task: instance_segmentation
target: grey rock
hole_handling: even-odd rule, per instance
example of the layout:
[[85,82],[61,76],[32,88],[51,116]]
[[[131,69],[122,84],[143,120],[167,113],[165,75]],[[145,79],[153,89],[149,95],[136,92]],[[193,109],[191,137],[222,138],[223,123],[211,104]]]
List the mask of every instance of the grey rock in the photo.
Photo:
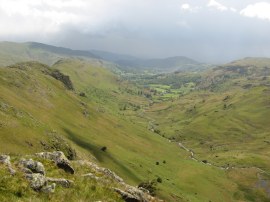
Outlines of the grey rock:
[[123,179],[114,173],[114,172],[107,168],[101,168],[98,170],[110,178],[120,183],[123,182]]
[[114,189],[117,193],[121,195],[122,199],[126,201],[127,202],[147,202],[154,201],[159,202],[157,201],[162,201],[150,195],[149,192],[139,188],[131,186],[126,184],[123,190],[118,188],[114,188]]
[[[25,173],[29,173],[29,170],[33,172],[34,173],[41,173],[39,174],[45,175],[45,169],[42,163],[37,161],[35,161],[31,159],[25,160],[27,159],[21,159],[20,162],[21,165],[25,168],[27,169],[24,169]],[[26,170],[29,169],[28,171]]]
[[129,193],[117,188],[113,189],[119,194],[121,195],[122,199],[126,201],[127,202],[141,202],[140,198],[138,198],[135,196]]
[[103,174],[115,181],[119,183],[124,183],[124,180],[112,171],[109,169],[100,167],[96,164],[88,161],[84,161],[80,160],[81,161],[76,161],[77,163],[81,165],[85,165],[89,167],[95,171],[96,172],[102,173]]
[[36,155],[43,158],[48,159],[49,159],[55,162],[58,167],[64,170],[69,173],[74,174],[75,171],[74,170],[71,165],[69,160],[66,157],[63,152],[59,151],[55,151],[53,152],[47,152],[37,153]]
[[6,165],[9,165],[10,163],[10,156],[6,155],[0,155],[0,163],[2,163]]
[[58,70],[53,70],[50,74],[52,77],[62,82],[67,89],[70,90],[74,90],[74,88],[72,83],[69,77],[70,76],[65,75]]
[[46,178],[47,182],[52,182],[62,186],[63,187],[68,188],[72,186],[72,184],[73,184],[75,183],[71,180],[69,180],[61,178],[50,178],[48,177]]
[[46,186],[47,182],[45,176],[39,173],[34,173],[30,174],[26,174],[26,180],[27,178],[30,182],[30,186],[33,190],[38,191],[40,191],[45,184]]
[[53,184],[42,187],[41,191],[45,193],[49,193],[47,194],[51,193],[54,193],[56,186],[56,185],[54,182]]
[[10,166],[8,166],[9,173],[12,175],[15,175],[16,174],[16,170],[14,169]]

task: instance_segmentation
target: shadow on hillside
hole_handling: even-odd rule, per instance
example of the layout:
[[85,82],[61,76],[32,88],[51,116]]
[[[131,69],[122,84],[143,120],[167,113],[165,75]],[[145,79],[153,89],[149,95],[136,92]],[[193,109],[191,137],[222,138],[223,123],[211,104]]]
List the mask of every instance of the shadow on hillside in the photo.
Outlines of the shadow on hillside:
[[108,161],[112,161],[118,168],[124,172],[126,176],[137,182],[139,182],[141,181],[131,170],[114,158],[111,154],[107,152],[103,152],[101,149],[101,147],[90,143],[78,137],[80,136],[78,135],[66,128],[63,128],[64,132],[65,131],[69,138],[71,140],[79,146],[87,150],[93,154],[97,159],[98,161],[102,162],[106,162],[106,159],[108,159]]

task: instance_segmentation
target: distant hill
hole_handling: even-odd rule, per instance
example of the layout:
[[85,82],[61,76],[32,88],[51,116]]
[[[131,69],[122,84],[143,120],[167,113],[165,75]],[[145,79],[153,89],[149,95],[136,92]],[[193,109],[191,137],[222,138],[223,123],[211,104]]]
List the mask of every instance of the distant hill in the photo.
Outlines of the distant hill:
[[61,55],[74,56],[88,57],[93,58],[101,58],[96,55],[90,52],[91,51],[79,50],[75,50],[67,48],[59,47],[54,46],[40,43],[34,42],[29,42],[25,44],[28,44],[31,49],[38,49],[54,53]]
[[105,60],[112,62],[118,63],[118,61],[122,61],[122,60],[124,61],[139,60],[139,58],[132,56],[124,54],[119,54],[105,51],[95,50],[90,50],[91,53],[95,54],[95,55],[100,57]]
[[207,72],[202,80],[202,82],[201,87],[205,88],[216,86],[225,82],[229,80],[244,78],[248,80],[261,79],[265,79],[266,76],[270,75],[270,58],[256,58],[248,57],[250,58],[246,58],[234,61],[230,63],[218,66]]
[[202,64],[192,59],[182,56],[174,56],[176,57],[172,57],[161,59],[147,59],[127,60],[119,60],[115,62],[122,67],[134,68],[143,69],[149,70],[149,69],[161,71],[165,72],[180,71],[192,71],[200,69],[204,67]]
[[209,67],[209,65],[203,64],[190,58],[182,56],[178,56],[165,58],[163,58],[143,59],[128,55],[112,53],[110,52],[94,50],[91,50],[91,52],[105,60],[112,62],[118,65],[121,69],[126,70],[152,70],[162,72],[185,71],[194,71],[201,70],[205,69]]
[[82,58],[90,60],[103,60],[103,62],[107,62],[109,66],[117,66],[123,70],[142,71],[146,70],[149,71],[162,72],[185,71],[198,71],[203,70],[209,68],[209,65],[203,64],[196,61],[192,59],[182,56],[178,56],[161,59],[146,59],[138,58],[133,56],[122,54],[118,54],[104,51],[94,50],[87,51],[85,50],[74,50],[67,48],[60,47],[34,42],[19,43],[11,42],[0,42],[0,64],[4,66],[10,65],[14,64],[18,62],[37,61],[48,65],[52,65],[60,59],[73,57],[74,58]]
[[90,59],[101,59],[97,56],[88,51],[76,50],[60,47],[53,46],[40,43],[32,42],[23,43],[5,42],[0,42],[0,64],[5,66],[13,64],[19,62],[34,61],[38,61],[48,65],[52,65],[53,64],[60,59],[64,58],[75,57],[80,57]]
[[233,65],[246,66],[255,66],[261,68],[266,67],[270,67],[270,58],[258,57],[247,57],[245,58],[231,62],[231,63],[223,65],[225,66],[225,67],[229,65]]

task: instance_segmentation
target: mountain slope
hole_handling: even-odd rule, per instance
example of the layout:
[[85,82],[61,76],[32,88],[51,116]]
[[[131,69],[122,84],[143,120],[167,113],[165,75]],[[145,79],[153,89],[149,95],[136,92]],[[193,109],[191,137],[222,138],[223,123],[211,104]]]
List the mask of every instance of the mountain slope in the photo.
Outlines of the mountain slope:
[[[65,153],[72,158],[81,158],[90,159],[113,170],[131,184],[135,185],[141,182],[161,178],[163,182],[158,184],[158,196],[170,201],[225,201],[234,201],[234,193],[242,194],[246,192],[239,189],[236,181],[228,176],[225,171],[190,160],[186,151],[180,149],[176,143],[172,143],[147,129],[148,123],[145,119],[144,109],[135,110],[132,106],[139,104],[148,106],[148,101],[143,97],[139,96],[126,88],[125,83],[118,83],[117,78],[107,70],[100,67],[96,67],[76,59],[75,61],[63,61],[56,64],[55,68],[61,69],[61,64],[74,85],[75,91],[68,90],[61,81],[51,76],[50,72],[54,71],[47,66],[35,62],[18,64],[10,67],[0,68],[0,95],[1,99],[0,118],[1,122],[0,139],[0,153],[25,154],[46,150],[64,149]],[[103,94],[97,93],[100,97],[86,90],[86,97],[77,95],[81,90],[86,88],[100,90],[104,93],[112,93],[113,99],[102,101]],[[118,110],[114,107],[119,100],[131,103],[124,111]],[[97,83],[99,79],[104,82],[104,86]],[[95,73],[93,79],[90,72]],[[105,146],[107,151],[101,150]],[[110,89],[107,87],[111,83]]]
[[262,179],[264,179],[267,185],[263,188],[267,194],[270,190],[269,181],[270,183],[269,171],[270,173],[269,144],[270,130],[267,117],[270,117],[270,60],[263,58],[248,58],[220,66],[213,69],[202,74],[201,81],[196,83],[196,87],[191,92],[169,101],[165,102],[155,102],[150,109],[146,111],[146,114],[154,119],[153,126],[160,135],[179,142],[191,151],[195,158],[215,166],[220,166],[235,169],[239,168],[248,172],[256,167],[258,176],[254,175],[255,180],[254,184],[260,185]]
[[[245,82],[247,88],[256,85],[260,83],[266,83],[262,80],[267,80],[267,78],[270,74],[270,58],[243,58],[245,59],[235,61],[230,63],[218,66],[210,70],[205,74],[199,87],[200,88],[214,88],[223,86],[224,87],[223,83],[230,86],[234,87],[235,85],[231,84],[234,79],[238,82]],[[238,85],[236,82],[236,86]]]

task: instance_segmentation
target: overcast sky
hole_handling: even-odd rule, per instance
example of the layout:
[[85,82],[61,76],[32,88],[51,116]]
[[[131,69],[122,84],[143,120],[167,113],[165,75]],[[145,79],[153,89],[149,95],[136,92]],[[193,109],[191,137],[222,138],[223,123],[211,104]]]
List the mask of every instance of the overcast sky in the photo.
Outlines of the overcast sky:
[[259,56],[270,57],[270,0],[249,0],[0,0],[0,41],[16,41],[20,42],[35,41],[76,49],[98,49],[144,57],[164,57],[180,55],[187,56],[205,62],[225,62],[247,56]]

